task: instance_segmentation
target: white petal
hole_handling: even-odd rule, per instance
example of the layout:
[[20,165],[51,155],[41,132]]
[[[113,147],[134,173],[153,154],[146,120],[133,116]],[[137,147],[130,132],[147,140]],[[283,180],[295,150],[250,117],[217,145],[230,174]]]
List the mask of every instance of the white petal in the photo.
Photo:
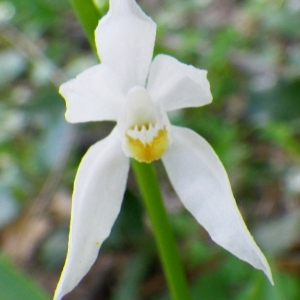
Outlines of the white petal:
[[154,101],[159,101],[163,106],[166,111],[174,110],[186,107],[193,107],[206,105],[212,101],[212,95],[211,95],[209,83],[206,77],[207,71],[198,69],[190,65],[183,64],[171,56],[165,55],[157,55],[151,64],[147,87],[147,89],[151,95]]
[[197,220],[208,232],[214,241],[241,259],[247,262],[256,268],[263,270],[271,282],[273,282],[271,272],[268,264],[263,254],[256,244],[248,230],[241,216],[232,193],[228,177],[225,170],[217,156],[207,142],[193,131],[189,129],[172,126],[172,131],[173,143],[165,154],[162,159],[173,187],[184,205]]
[[60,88],[60,93],[66,100],[67,105],[66,118],[71,123],[92,121],[115,120],[117,119],[118,108],[123,101],[124,97],[121,91],[121,88],[114,72],[106,64],[100,64],[88,69],[80,74],[75,78],[63,84]]
[[90,148],[82,160],[75,179],[70,230],[68,250],[66,262],[59,282],[55,293],[54,300],[60,300],[63,296],[74,288],[88,271],[96,259],[100,247],[109,234],[120,209],[126,185],[129,167],[129,159],[125,157],[121,149],[121,145],[115,129],[107,138],[97,143]]
[[156,31],[156,24],[147,16],[144,13],[136,3],[135,0],[111,0],[109,13],[101,19],[95,33],[96,37],[96,42],[99,56],[102,62],[109,64],[118,75],[122,83],[123,91],[126,92],[131,88],[137,85],[144,86],[146,81],[152,57]]

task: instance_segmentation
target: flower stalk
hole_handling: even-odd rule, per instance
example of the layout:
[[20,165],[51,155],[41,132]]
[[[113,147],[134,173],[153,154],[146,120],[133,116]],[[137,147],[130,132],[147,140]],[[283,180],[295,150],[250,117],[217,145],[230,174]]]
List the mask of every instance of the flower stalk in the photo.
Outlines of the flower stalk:
[[135,174],[141,193],[143,199],[153,227],[154,234],[160,255],[161,260],[172,298],[174,300],[183,300],[181,299],[189,300],[191,297],[182,266],[169,220],[166,211],[155,171],[153,164],[140,163],[133,159],[132,158],[131,164]]
[[94,35],[94,31],[96,27],[98,24],[99,19],[101,15],[96,8],[92,0],[69,0],[75,12],[77,17],[79,20],[86,35],[94,53],[96,53],[96,47]]

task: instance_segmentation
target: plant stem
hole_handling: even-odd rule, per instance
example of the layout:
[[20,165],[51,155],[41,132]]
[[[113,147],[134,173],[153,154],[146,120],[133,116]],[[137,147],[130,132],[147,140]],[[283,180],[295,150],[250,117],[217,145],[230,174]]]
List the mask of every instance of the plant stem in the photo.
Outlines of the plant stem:
[[158,181],[154,168],[152,164],[140,163],[135,160],[132,160],[132,165],[143,198],[152,224],[155,237],[165,274],[173,300],[187,300],[191,299],[189,289],[186,280],[173,234],[163,201]]
[[94,4],[93,1],[89,0],[70,0],[70,4],[71,3],[76,14],[83,28],[91,46],[95,54],[96,53],[97,53],[96,49],[94,31],[98,24],[99,20],[101,16]]

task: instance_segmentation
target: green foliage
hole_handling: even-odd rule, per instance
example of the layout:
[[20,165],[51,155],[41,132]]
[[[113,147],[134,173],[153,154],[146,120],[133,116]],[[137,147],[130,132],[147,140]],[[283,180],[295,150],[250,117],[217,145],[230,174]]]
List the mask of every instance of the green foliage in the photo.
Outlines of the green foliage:
[[52,298],[43,291],[27,276],[16,270],[14,266],[9,262],[6,257],[0,255],[0,300],[17,300],[21,299],[26,300],[45,300]]
[[259,116],[264,116],[262,117],[269,120],[286,121],[291,121],[294,119],[299,119],[300,113],[300,102],[295,100],[300,93],[300,80],[295,80],[291,82],[287,81],[279,81],[274,85],[269,88],[265,89],[261,91],[252,91],[250,95],[250,101],[248,109],[249,109],[248,114],[253,118],[259,118]]
[[278,300],[286,299],[289,300],[295,300],[299,298],[300,294],[298,285],[298,281],[293,277],[283,273],[279,273],[275,271],[274,274],[274,278],[275,286],[273,287],[268,284],[266,284],[262,274],[257,273],[253,277],[242,292],[234,300],[241,300],[245,299],[258,300],[262,299],[271,300],[271,299]]
[[89,40],[89,42],[95,52],[96,52],[96,48],[94,36],[94,31],[98,23],[100,16],[101,16],[93,2],[94,1],[87,1],[83,2],[79,0],[70,0],[71,3],[77,16],[80,21],[85,32]]

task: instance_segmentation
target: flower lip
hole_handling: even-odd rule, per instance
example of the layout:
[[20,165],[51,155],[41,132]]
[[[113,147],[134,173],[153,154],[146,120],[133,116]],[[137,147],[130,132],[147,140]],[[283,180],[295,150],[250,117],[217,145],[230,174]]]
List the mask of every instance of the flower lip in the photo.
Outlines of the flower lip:
[[152,101],[148,92],[142,87],[137,86],[129,90],[127,94],[126,101],[126,129],[133,128],[136,126],[141,127],[144,125],[150,124],[154,125],[157,119],[157,115],[155,107]]
[[[144,143],[141,139],[137,138],[136,139],[132,138],[129,134],[126,135],[128,147],[133,157],[137,160],[141,162],[151,163],[152,161],[160,159],[167,149],[169,142],[168,136],[168,132],[165,127],[157,131],[157,132],[149,142]],[[147,129],[143,125],[141,132],[147,133]]]
[[168,131],[169,125],[168,117],[159,104],[153,102],[149,94],[145,88],[137,86],[129,90],[127,94],[125,108],[123,116],[119,123],[119,126],[123,127],[121,131],[122,133],[122,141],[123,149],[126,155],[134,158],[139,161],[148,163],[161,158],[161,157],[167,149],[170,140]]

